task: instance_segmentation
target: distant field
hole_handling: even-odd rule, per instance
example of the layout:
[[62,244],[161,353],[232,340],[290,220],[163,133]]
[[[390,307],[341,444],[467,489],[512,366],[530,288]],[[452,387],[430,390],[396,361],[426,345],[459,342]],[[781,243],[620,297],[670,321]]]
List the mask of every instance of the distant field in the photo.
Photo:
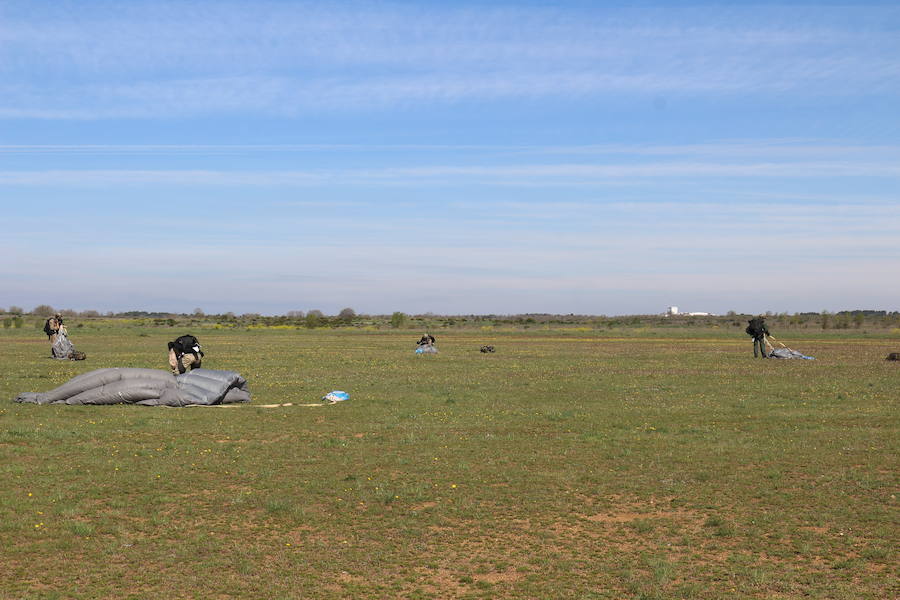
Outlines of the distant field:
[[[718,330],[622,330],[436,331],[440,355],[418,358],[412,351],[420,331],[194,329],[208,353],[204,367],[239,370],[249,381],[255,403],[313,403],[331,389],[347,390],[353,398],[344,404],[316,407],[165,408],[33,406],[9,402],[21,391],[47,391],[79,373],[107,366],[165,367],[165,343],[183,330],[147,327],[72,328],[72,340],[89,358],[80,363],[51,361],[45,336],[33,329],[0,329],[0,598],[549,598],[897,598],[900,364],[882,360],[889,351],[900,351],[898,335],[804,331],[779,337],[817,361],[754,361],[747,336]],[[479,354],[480,344],[494,344],[497,354]]]

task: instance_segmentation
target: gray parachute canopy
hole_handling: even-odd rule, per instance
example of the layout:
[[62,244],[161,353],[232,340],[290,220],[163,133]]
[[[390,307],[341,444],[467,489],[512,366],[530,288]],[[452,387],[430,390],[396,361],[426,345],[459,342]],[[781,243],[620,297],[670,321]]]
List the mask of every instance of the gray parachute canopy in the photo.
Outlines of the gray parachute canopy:
[[775,349],[769,353],[769,358],[788,359],[796,359],[815,360],[814,357],[808,356],[786,347]]
[[51,352],[54,359],[65,360],[69,359],[71,353],[75,351],[75,348],[73,344],[68,338],[66,333],[61,330],[57,335],[57,340],[51,347]]
[[246,380],[236,372],[205,369],[196,369],[177,376],[165,371],[140,368],[106,368],[88,372],[75,377],[59,387],[45,393],[22,393],[14,401],[22,403],[86,405],[115,404],[136,404],[150,406],[172,406],[209,405],[250,402],[250,394]]

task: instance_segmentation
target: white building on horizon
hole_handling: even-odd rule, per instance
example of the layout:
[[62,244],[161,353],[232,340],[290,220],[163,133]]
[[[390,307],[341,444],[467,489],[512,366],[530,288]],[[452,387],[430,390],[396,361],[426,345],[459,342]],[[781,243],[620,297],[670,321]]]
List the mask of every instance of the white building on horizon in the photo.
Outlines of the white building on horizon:
[[694,312],[680,313],[678,306],[669,306],[665,312],[665,316],[673,316],[677,315],[688,316],[716,316],[712,313],[706,312]]

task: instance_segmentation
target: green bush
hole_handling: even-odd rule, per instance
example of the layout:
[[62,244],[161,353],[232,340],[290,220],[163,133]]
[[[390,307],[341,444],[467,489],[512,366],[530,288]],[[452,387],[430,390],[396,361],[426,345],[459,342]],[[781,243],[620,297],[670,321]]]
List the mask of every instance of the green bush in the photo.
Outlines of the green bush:
[[392,314],[390,322],[392,328],[398,328],[402,327],[405,323],[407,319],[407,315],[402,312],[397,311]]

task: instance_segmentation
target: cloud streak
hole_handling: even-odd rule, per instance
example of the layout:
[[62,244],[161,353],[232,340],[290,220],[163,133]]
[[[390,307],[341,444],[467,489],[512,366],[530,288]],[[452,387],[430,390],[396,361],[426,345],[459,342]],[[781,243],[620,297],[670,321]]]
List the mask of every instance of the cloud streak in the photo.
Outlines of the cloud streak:
[[46,187],[50,186],[175,185],[200,186],[303,187],[326,185],[408,185],[432,182],[489,185],[543,185],[590,186],[627,181],[679,178],[855,178],[871,177],[900,178],[900,163],[869,163],[821,162],[723,164],[695,162],[691,163],[675,162],[634,165],[614,165],[567,164],[557,165],[535,164],[483,167],[475,166],[445,166],[296,171],[141,170],[64,170],[0,171],[0,185]]
[[[529,8],[431,7],[427,10],[396,6],[266,3],[252,10],[236,3],[133,3],[117,13],[60,14],[35,10],[32,3],[12,2],[0,27],[0,72],[7,83],[0,90],[0,118],[77,119],[179,117],[213,114],[256,114],[296,116],[309,111],[374,110],[431,103],[490,102],[512,99],[582,99],[633,94],[751,94],[816,93],[829,96],[896,95],[900,86],[900,43],[888,27],[847,19],[848,11],[837,8],[802,14],[807,24],[798,26],[794,11],[769,12],[764,23],[750,10],[708,10],[702,13],[651,9],[632,11]],[[896,12],[870,7],[888,23],[900,21]]]

